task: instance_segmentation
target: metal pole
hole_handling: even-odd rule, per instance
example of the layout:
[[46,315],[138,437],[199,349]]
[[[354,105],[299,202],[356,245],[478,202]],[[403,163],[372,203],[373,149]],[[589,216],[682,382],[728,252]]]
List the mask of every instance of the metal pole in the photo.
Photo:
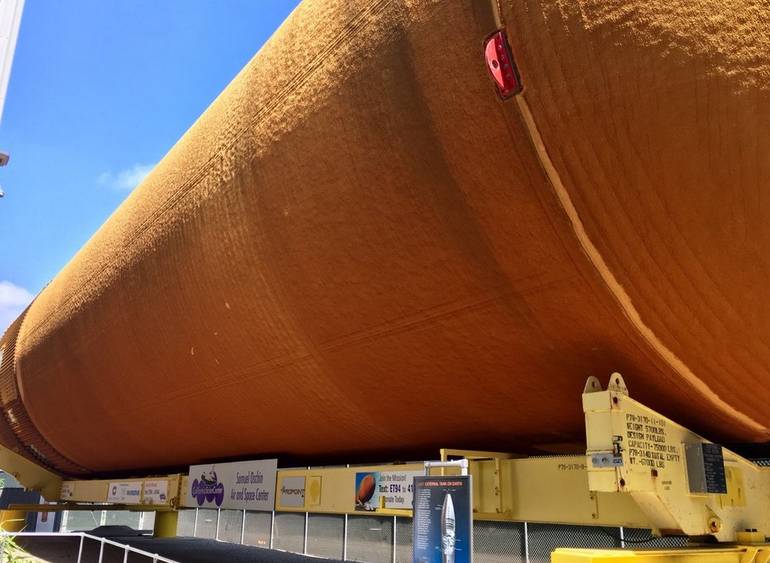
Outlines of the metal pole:
[[[304,536],[303,547],[303,554],[307,555],[308,536],[309,528],[309,514],[307,511],[305,514]],[[310,471],[311,467],[307,465],[307,470]]]
[[124,550],[124,552],[123,563],[128,563],[128,559],[129,551],[127,544]]
[[529,560],[528,529],[528,523],[524,521],[524,543],[525,559],[525,563],[529,563],[530,559]]
[[620,546],[621,548],[625,548],[624,528],[622,525],[619,529]]
[[194,525],[193,533],[193,537],[197,537],[198,517],[198,510],[199,510],[196,506],[195,510]]
[[219,540],[220,519],[220,515],[221,509],[217,509],[216,518],[215,540]]
[[104,538],[100,538],[100,548],[98,560],[98,563],[102,563],[103,561],[104,542]]
[[397,563],[397,518],[394,514],[393,518],[392,547],[392,563]]
[[81,563],[82,556],[84,544],[84,537],[81,533],[80,538],[79,549],[78,554],[77,563]]
[[274,544],[274,538],[275,516],[275,510],[272,510],[271,517],[270,533],[269,544],[269,548],[272,549]]
[[[347,548],[348,526],[348,515],[346,512],[344,515],[343,542],[343,558],[342,556],[343,561],[347,561]],[[346,464],[346,468],[350,469],[350,464]]]
[[459,460],[447,461],[424,461],[425,472],[425,476],[429,476],[431,468],[436,467],[442,468],[449,467],[460,467],[461,471],[461,475],[466,476],[468,475],[468,460],[464,458]]
[[240,544],[243,545],[244,543],[245,536],[246,518],[246,513],[247,515],[246,509],[243,509],[242,514],[242,524],[241,529]]

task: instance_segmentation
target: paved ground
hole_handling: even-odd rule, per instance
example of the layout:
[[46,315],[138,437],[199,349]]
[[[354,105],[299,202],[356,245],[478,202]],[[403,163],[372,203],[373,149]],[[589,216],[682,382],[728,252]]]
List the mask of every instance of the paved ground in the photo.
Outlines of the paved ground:
[[[332,560],[325,560],[256,547],[246,546],[195,538],[176,538],[160,539],[144,536],[117,536],[110,534],[104,534],[111,540],[122,543],[184,563],[285,563],[332,562]],[[25,537],[17,539],[17,543],[23,547],[30,553],[51,563],[76,563],[79,546],[79,537]],[[82,563],[97,563],[99,555],[99,542],[85,540]],[[103,556],[103,563],[123,563],[124,550],[106,544]],[[133,554],[129,554],[128,563],[149,563],[148,558]],[[92,534],[97,535],[99,530],[95,530]]]

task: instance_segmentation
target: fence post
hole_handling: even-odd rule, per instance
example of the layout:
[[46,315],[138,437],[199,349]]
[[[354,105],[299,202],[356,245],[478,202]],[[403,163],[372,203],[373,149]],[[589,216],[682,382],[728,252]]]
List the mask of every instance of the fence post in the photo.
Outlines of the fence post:
[[[305,514],[304,532],[303,551],[303,555],[307,555],[308,538],[309,526],[309,512],[306,511]],[[307,466],[307,470],[309,471],[311,470],[311,466]]]
[[397,518],[394,514],[393,519],[392,545],[392,563],[397,563]]
[[[343,561],[347,561],[347,549],[348,527],[348,516],[347,511],[344,515],[343,539],[343,555],[342,557]],[[346,464],[346,468],[350,469],[350,464]]]
[[524,521],[524,543],[525,559],[525,563],[529,563],[529,548],[528,541],[529,543],[528,536],[528,523]]

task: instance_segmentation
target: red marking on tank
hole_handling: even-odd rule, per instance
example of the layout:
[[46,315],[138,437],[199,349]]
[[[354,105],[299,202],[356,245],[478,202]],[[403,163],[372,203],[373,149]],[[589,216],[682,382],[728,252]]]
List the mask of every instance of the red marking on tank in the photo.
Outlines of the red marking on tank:
[[485,58],[488,70],[496,84],[499,95],[504,99],[508,98],[521,92],[523,87],[504,31],[501,30],[496,32],[487,39],[485,45]]

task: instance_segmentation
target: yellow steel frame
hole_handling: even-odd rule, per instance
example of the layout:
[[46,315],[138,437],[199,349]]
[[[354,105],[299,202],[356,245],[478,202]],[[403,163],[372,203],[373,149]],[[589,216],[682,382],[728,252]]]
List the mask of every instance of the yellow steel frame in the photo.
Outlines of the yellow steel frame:
[[[770,474],[770,469],[761,468],[728,450],[722,450],[727,489],[723,494],[692,492],[688,477],[685,448],[710,442],[632,399],[620,374],[613,374],[605,390],[594,377],[588,379],[582,399],[586,425],[587,446],[586,455],[519,457],[509,453],[444,449],[439,452],[442,462],[454,458],[468,458],[474,489],[474,519],[649,528],[659,534],[677,533],[695,537],[709,536],[720,542],[755,543],[745,546],[661,551],[557,550],[553,555],[554,563],[627,559],[689,559],[770,563],[767,549],[759,545],[770,532]],[[424,471],[423,462],[416,463],[342,467],[279,469],[276,479],[276,511],[342,514],[360,514],[355,507],[355,473],[365,471]],[[77,508],[73,503],[107,503],[109,480],[67,481],[4,448],[0,448],[0,467],[11,471],[25,486],[41,491],[46,498],[64,501],[50,509]],[[182,490],[187,489],[187,475],[168,475],[169,501],[162,506],[134,505],[127,509],[171,511],[160,519],[158,534],[168,534],[175,525]],[[303,506],[282,506],[280,491],[285,478],[305,477],[306,494]],[[378,515],[411,516],[411,511],[381,508],[374,511]],[[89,504],[89,509],[104,509],[104,504]],[[457,468],[433,470],[452,474]]]
[[[516,458],[513,454],[444,449],[442,458],[463,457],[468,458],[474,485],[474,517],[480,520],[545,522],[552,523],[651,527],[651,523],[627,495],[589,492],[585,456],[560,456]],[[355,473],[365,471],[424,471],[422,463],[367,466],[283,469],[278,470],[276,491],[280,490],[285,477],[306,477],[306,505],[299,507],[282,506],[277,493],[275,509],[279,511],[342,514],[361,514],[355,510]],[[76,480],[64,482],[64,496],[58,492],[45,498],[61,501],[40,510],[101,509],[108,505],[108,491],[110,480]],[[166,505],[110,505],[117,509],[144,510],[169,510],[181,505],[180,492],[187,489],[187,475],[165,476],[169,481],[169,499]],[[379,515],[412,516],[411,510],[380,508],[375,512]],[[432,470],[452,474],[457,468]],[[129,479],[125,481],[143,481],[143,479]],[[18,507],[31,510],[30,506]]]
[[161,538],[176,537],[177,533],[178,515],[178,511],[160,511],[156,513],[153,532],[155,537]]
[[685,548],[665,550],[620,550],[604,549],[600,550],[582,549],[557,549],[551,554],[551,563],[768,563],[770,559],[770,546],[744,546],[738,545],[729,547],[708,547],[692,549]]
[[649,523],[649,527],[663,534],[672,533],[690,536],[710,536],[721,542],[736,542],[741,531],[753,530],[770,537],[770,468],[763,468],[726,449],[722,450],[727,493],[719,494],[692,491],[686,459],[686,449],[710,442],[631,398],[621,375],[613,374],[607,389],[603,391],[595,377],[588,380],[583,397],[583,404],[586,420],[588,489],[597,493],[630,498]]
[[57,498],[60,492],[62,482],[62,478],[55,473],[43,467],[38,465],[15,452],[3,446],[0,446],[0,467],[19,481],[27,489],[39,492],[45,499],[53,499]]
[[[355,475],[359,472],[392,471],[425,471],[422,463],[403,464],[303,469],[282,469],[278,471],[276,490],[276,510],[287,512],[303,512],[337,514],[361,514],[355,508]],[[293,507],[281,505],[281,497],[280,492],[284,479],[291,477],[305,477],[305,502],[303,506]],[[376,510],[377,515],[404,516],[411,516],[411,510],[391,509],[381,508]]]
[[[59,493],[55,499],[72,503],[108,503],[110,485],[117,482],[124,483],[134,483],[140,486],[142,493],[138,505],[131,505],[133,510],[160,510],[177,507],[180,502],[180,489],[183,479],[182,474],[171,474],[173,475],[147,477],[131,479],[95,480],[69,480],[63,482]],[[167,498],[164,503],[157,503],[148,502],[144,495],[145,483],[149,481],[166,481]]]

